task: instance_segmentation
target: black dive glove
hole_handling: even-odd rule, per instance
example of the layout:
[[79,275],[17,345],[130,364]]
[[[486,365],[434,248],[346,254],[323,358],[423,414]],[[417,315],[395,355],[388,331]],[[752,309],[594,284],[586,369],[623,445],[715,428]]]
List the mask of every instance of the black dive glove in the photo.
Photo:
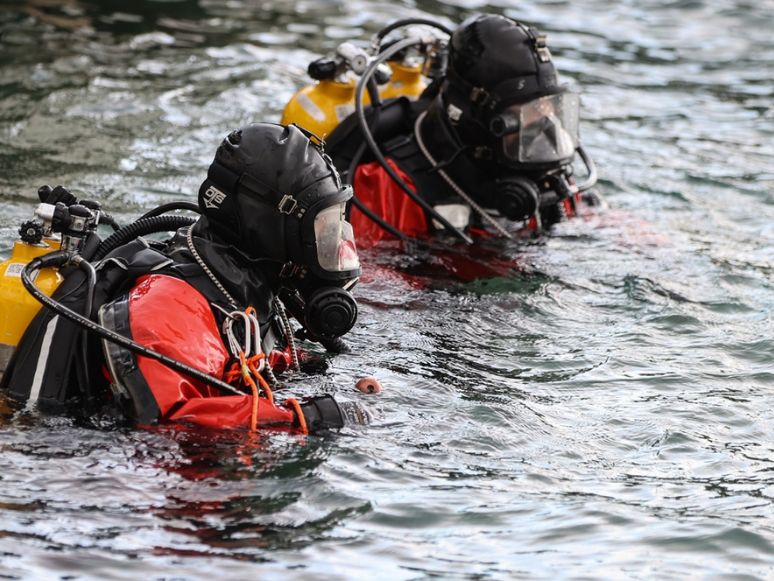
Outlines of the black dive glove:
[[309,431],[314,432],[323,429],[337,429],[346,426],[358,426],[369,425],[372,420],[372,414],[364,407],[354,402],[349,401],[339,402],[330,395],[325,395],[305,399],[300,405]]

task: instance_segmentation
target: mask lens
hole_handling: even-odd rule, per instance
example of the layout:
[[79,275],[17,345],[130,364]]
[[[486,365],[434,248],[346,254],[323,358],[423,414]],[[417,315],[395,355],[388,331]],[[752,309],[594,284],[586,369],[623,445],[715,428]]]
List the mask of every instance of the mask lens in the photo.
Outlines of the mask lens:
[[318,262],[323,269],[332,272],[342,272],[359,269],[360,264],[355,244],[355,240],[352,226],[344,219],[345,203],[343,202],[320,211],[315,218],[314,225]]
[[508,114],[519,118],[519,131],[503,136],[503,152],[509,160],[524,163],[544,163],[561,161],[572,157],[578,145],[579,105],[579,95],[571,93],[561,93],[540,98],[524,104],[511,106],[507,110]]

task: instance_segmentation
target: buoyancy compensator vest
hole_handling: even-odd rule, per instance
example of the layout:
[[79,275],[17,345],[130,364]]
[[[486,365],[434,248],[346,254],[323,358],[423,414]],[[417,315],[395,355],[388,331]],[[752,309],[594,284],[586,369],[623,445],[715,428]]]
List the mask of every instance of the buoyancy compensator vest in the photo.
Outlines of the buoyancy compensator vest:
[[[399,99],[384,105],[373,127],[373,134],[386,158],[420,196],[437,212],[442,213],[457,229],[480,225],[480,217],[472,212],[465,202],[433,166],[418,144],[415,133],[416,120],[429,106],[423,99],[415,102]],[[326,144],[337,167],[345,168],[343,177],[352,183],[359,201],[402,232],[413,237],[444,228],[436,219],[407,196],[385,172],[369,151],[360,147],[363,141],[362,131],[355,119],[348,119],[335,130]],[[447,127],[437,120],[431,110],[421,127],[423,143],[445,170],[465,192],[484,195],[494,176],[504,171],[490,163],[475,163],[468,157],[471,151],[464,151]],[[366,218],[357,206],[352,208],[350,218],[361,248],[370,247],[386,233],[370,219]]]

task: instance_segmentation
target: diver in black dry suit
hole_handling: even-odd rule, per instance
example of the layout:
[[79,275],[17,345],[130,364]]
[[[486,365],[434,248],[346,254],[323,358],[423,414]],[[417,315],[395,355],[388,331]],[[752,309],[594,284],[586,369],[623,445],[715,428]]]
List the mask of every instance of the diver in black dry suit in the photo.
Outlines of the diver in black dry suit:
[[[91,404],[117,410],[136,422],[178,421],[213,427],[275,427],[303,431],[344,425],[346,419],[362,424],[368,417],[362,410],[339,404],[330,396],[275,402],[276,373],[299,363],[285,308],[302,324],[305,337],[322,343],[332,350],[342,349],[341,337],[353,327],[358,312],[350,291],[362,273],[350,226],[343,217],[351,193],[318,143],[297,127],[255,123],[233,132],[222,142],[198,195],[201,217],[191,226],[181,228],[169,243],[148,242],[129,226],[100,242],[95,229],[85,240],[80,258],[96,265],[96,278],[91,281],[77,265],[61,268],[66,279],[53,295],[54,308],[42,309],[27,329],[10,362],[0,385],[13,398],[56,411]],[[109,339],[110,331],[205,374],[203,380],[168,365],[138,348]],[[67,190],[58,187],[51,195],[68,201],[59,210],[75,215],[84,209]],[[67,317],[67,310],[83,314],[90,304],[87,325]],[[93,327],[84,346],[83,336],[87,326]]]
[[[461,232],[474,227],[488,227],[507,235],[488,215],[492,211],[512,221],[529,221],[533,228],[550,225],[573,213],[582,200],[591,206],[599,201],[595,193],[584,194],[596,179],[592,163],[578,143],[579,96],[558,83],[557,73],[543,35],[536,30],[498,15],[480,15],[466,20],[451,34],[445,75],[435,80],[415,103],[403,98],[387,102],[370,117],[371,133],[385,159],[378,164],[369,148],[364,147],[364,136],[355,114],[344,120],[326,140],[328,150],[370,216],[369,221],[357,206],[352,211],[351,219],[360,249],[375,244],[389,229],[393,235],[421,236],[443,228],[435,211]],[[384,166],[384,161],[391,161],[396,172],[431,208],[430,212],[413,202]],[[589,178],[579,188],[572,178],[572,159],[578,151],[589,169]]]

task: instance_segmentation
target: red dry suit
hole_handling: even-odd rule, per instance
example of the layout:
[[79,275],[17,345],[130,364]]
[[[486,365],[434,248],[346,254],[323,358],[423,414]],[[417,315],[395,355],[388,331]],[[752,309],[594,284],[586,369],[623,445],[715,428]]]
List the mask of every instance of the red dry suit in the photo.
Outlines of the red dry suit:
[[[402,232],[412,237],[422,237],[429,234],[424,210],[399,187],[377,161],[357,166],[353,182],[355,193],[359,200],[377,215]],[[363,249],[373,247],[382,239],[391,235],[360,211],[353,206],[349,220],[355,233],[358,248]],[[397,165],[392,159],[386,160],[411,189],[416,191],[413,182]]]
[[[224,395],[216,388],[191,378],[153,359],[132,353],[115,344],[103,339],[106,362],[111,388],[116,395],[133,401],[139,418],[154,418],[160,421],[181,421],[216,428],[230,428],[249,427],[255,412],[258,427],[279,426],[304,430],[303,413],[299,418],[300,406],[292,400],[284,404],[274,403],[271,392],[260,394],[254,411],[254,395]],[[234,375],[228,373],[232,359],[221,338],[221,334],[209,303],[201,293],[185,281],[166,275],[151,274],[140,277],[128,293],[101,307],[100,316],[102,324],[125,335],[127,331],[135,342],[227,382]],[[289,364],[289,353],[273,351],[268,355],[268,364],[281,370]]]

